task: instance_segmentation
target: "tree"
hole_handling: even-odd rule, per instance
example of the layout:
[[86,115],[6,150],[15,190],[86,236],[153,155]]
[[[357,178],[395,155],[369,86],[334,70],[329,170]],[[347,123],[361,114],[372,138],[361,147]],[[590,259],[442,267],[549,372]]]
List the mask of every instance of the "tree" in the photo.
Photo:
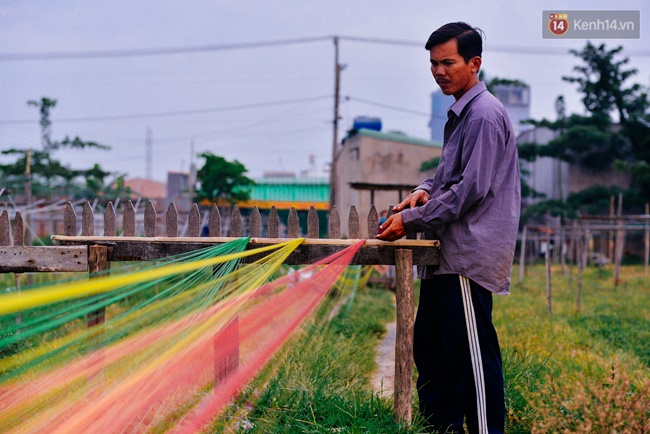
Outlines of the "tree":
[[[532,161],[541,156],[547,156],[578,165],[597,172],[613,167],[630,172],[632,176],[632,187],[624,192],[627,204],[641,210],[650,190],[650,124],[648,91],[639,84],[626,85],[626,81],[637,73],[637,69],[625,69],[630,58],[618,59],[623,47],[608,50],[603,43],[599,47],[588,43],[581,51],[571,50],[573,54],[583,62],[572,69],[577,75],[562,77],[566,82],[577,83],[587,115],[565,115],[563,99],[559,98],[556,102],[557,120],[543,119],[539,121],[531,120],[531,124],[538,127],[546,127],[558,133],[556,137],[545,145],[526,143],[519,145],[521,160]],[[549,203],[549,208],[561,214],[572,213],[579,209],[585,210],[593,205],[593,194],[576,195],[562,207]],[[545,212],[543,205],[537,205],[541,211]]]
[[199,201],[205,199],[217,203],[220,199],[230,204],[240,201],[245,201],[250,199],[251,187],[256,184],[253,180],[245,176],[247,169],[243,164],[236,160],[230,162],[220,156],[215,155],[209,151],[199,154],[199,157],[205,158],[205,163],[197,173],[197,179],[200,184],[199,188],[196,189],[197,193],[196,198]]
[[91,169],[72,169],[54,158],[55,151],[62,149],[77,149],[94,148],[107,150],[111,147],[91,141],[84,141],[77,136],[73,138],[66,136],[62,141],[52,140],[50,114],[52,109],[56,106],[57,100],[44,97],[39,101],[30,100],[26,103],[30,106],[35,106],[40,110],[39,123],[41,131],[41,150],[9,149],[2,151],[3,155],[14,156],[18,159],[13,163],[0,165],[0,177],[6,185],[23,186],[28,160],[31,176],[32,187],[36,195],[51,197],[51,193],[56,190],[60,194],[76,197],[98,196],[106,192],[120,193],[113,191],[113,181],[106,181],[111,173],[104,171],[97,163]]

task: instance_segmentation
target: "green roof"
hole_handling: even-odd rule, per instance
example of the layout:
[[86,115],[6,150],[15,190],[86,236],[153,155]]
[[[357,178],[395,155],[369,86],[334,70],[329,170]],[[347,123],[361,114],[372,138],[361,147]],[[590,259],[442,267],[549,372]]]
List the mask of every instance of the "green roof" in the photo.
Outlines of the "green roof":
[[389,132],[382,132],[368,129],[350,130],[348,137],[351,137],[355,135],[360,135],[375,138],[381,140],[389,141],[433,147],[442,148],[442,143],[436,142],[430,140],[414,138],[401,133]]
[[252,187],[251,194],[251,200],[256,201],[308,202],[325,202],[329,201],[330,189],[328,178],[286,177],[280,178],[258,178],[253,180],[257,183]]

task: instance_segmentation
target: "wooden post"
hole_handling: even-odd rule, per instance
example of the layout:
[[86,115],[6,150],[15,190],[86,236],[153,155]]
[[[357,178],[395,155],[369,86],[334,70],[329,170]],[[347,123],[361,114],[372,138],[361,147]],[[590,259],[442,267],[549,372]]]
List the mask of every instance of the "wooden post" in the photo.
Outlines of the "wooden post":
[[333,206],[330,212],[328,238],[333,239],[340,239],[341,230],[341,226],[339,214],[336,206]]
[[546,289],[547,309],[549,314],[553,313],[552,312],[551,282],[551,264],[550,241],[551,240],[550,233],[550,218],[548,212],[546,215],[546,242],[545,259],[546,281]]
[[358,213],[354,204],[350,209],[348,220],[348,239],[361,239],[360,232],[360,221]]
[[373,239],[378,232],[379,222],[378,214],[374,205],[372,205],[369,212],[367,220],[368,230],[368,239]]
[[148,202],[145,208],[144,217],[144,225],[145,237],[156,237],[156,211],[153,202]]
[[319,238],[319,218],[314,206],[310,206],[307,218],[307,223],[308,231],[307,238]]
[[268,223],[268,238],[279,238],[279,216],[276,207],[273,205],[269,214]]
[[10,222],[7,210],[3,210],[2,214],[0,216],[0,246],[11,246],[10,227]]
[[240,353],[239,344],[239,336],[240,332],[238,316],[235,316],[224,326],[222,330],[217,333],[214,340],[214,391],[222,383],[238,368],[239,357]]
[[259,210],[257,206],[255,206],[252,211],[249,220],[249,236],[252,238],[261,237],[261,215]]
[[645,214],[646,218],[645,225],[645,235],[644,239],[645,249],[645,258],[643,262],[643,270],[646,277],[648,277],[648,262],[650,259],[650,203],[646,202],[645,207]]
[[[88,251],[88,270],[91,278],[95,278],[103,272],[109,269],[108,252],[108,247],[95,245],[93,246],[89,246]],[[105,315],[105,310],[103,307],[87,315],[87,327],[92,327],[96,325],[104,323]]]
[[525,259],[527,236],[527,227],[525,224],[522,230],[522,234],[520,246],[519,271],[519,284],[522,285],[524,276]]
[[412,251],[408,249],[399,249],[395,251],[396,274],[396,312],[397,320],[395,354],[394,408],[395,420],[408,425],[411,421],[412,404],[411,397],[413,366],[413,350],[414,312],[413,291],[413,264]]
[[618,209],[617,216],[618,214],[617,225],[616,237],[615,260],[615,287],[619,286],[620,280],[620,271],[623,254],[625,234],[624,227],[624,222],[622,216],[622,193],[619,193],[618,200]]
[[114,208],[113,203],[109,201],[104,212],[104,236],[116,236],[117,232],[116,231],[116,214]]
[[[89,336],[88,346],[90,351],[102,351],[104,335],[105,308],[103,306],[87,314],[87,328],[95,328],[94,332]],[[91,279],[96,277],[109,268],[108,253],[108,247],[95,245],[88,247],[88,267],[89,275]],[[103,371],[100,370],[95,374],[90,375],[87,379],[89,390],[88,394],[91,396],[97,396],[103,384]],[[98,354],[98,363],[103,363],[103,353]]]
[[169,204],[166,214],[166,231],[167,237],[178,237],[178,214],[177,209],[174,202]]
[[575,219],[572,223],[572,228],[571,228],[569,245],[568,249],[569,257],[569,271],[568,280],[569,288],[572,284],[573,274],[573,268],[574,262],[577,263],[576,258],[576,243],[577,223]]
[[196,203],[193,203],[190,210],[188,217],[188,237],[199,237],[200,235],[201,218],[198,206]]
[[[23,220],[20,212],[16,212],[15,215],[13,230],[13,246],[24,246],[24,229]],[[14,273],[14,275],[16,290],[19,294],[21,291],[21,273]],[[17,325],[22,323],[22,314],[18,313],[15,318],[15,321]]]
[[577,286],[576,309],[578,313],[581,308],[582,280],[582,273],[587,265],[587,261],[589,237],[589,232],[586,228],[583,233],[583,230],[581,220],[578,224],[577,247],[577,263],[578,267],[577,278]]
[[288,238],[300,238],[300,233],[299,218],[296,209],[293,207],[291,207],[288,217],[287,228],[288,226]]
[[66,205],[64,212],[64,235],[71,236],[77,236],[76,221],[76,214],[70,202],[69,201]]
[[566,274],[566,252],[564,248],[565,244],[566,232],[562,226],[562,218],[560,218],[560,227],[558,228],[559,236],[559,241],[557,244],[556,249],[559,249],[560,260],[560,264],[562,267],[562,274]]
[[123,212],[123,235],[127,237],[131,237],[135,236],[135,209],[131,201],[129,200],[126,205]]
[[24,225],[22,216],[20,212],[16,212],[14,221],[13,230],[13,246],[24,246],[25,237],[24,236]]
[[235,204],[232,210],[230,220],[230,225],[228,233],[228,237],[239,238],[243,236],[243,229],[241,213],[239,207]]
[[[608,258],[611,262],[615,262],[614,251],[615,244],[614,237],[614,231],[610,229],[608,237]],[[615,199],[614,195],[610,195],[610,223],[613,221],[615,205]]]
[[212,207],[210,212],[208,225],[209,233],[209,237],[221,237],[221,216],[217,205],[213,203]]

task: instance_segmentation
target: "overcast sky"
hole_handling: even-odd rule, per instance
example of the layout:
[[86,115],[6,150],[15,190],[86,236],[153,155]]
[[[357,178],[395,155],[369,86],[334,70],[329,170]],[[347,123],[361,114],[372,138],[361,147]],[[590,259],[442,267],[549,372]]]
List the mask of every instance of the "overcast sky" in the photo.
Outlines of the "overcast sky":
[[[542,39],[542,10],[633,10],[641,10],[641,39],[591,41],[613,47],[621,45],[630,53],[630,66],[640,70],[634,80],[647,86],[650,81],[650,3],[646,0],[538,0],[462,1],[406,0],[402,1],[372,0],[194,0],[176,1],[154,0],[69,1],[0,0],[0,148],[41,148],[37,109],[25,103],[45,96],[59,101],[52,113],[53,139],[74,136],[112,146],[111,151],[63,152],[54,155],[75,168],[86,168],[96,162],[108,170],[134,177],[146,176],[146,130],[151,129],[153,156],[151,164],[153,179],[164,181],[168,171],[187,171],[194,155],[206,151],[242,162],[255,178],[267,170],[303,170],[309,168],[309,158],[313,154],[318,170],[331,160],[334,81],[334,36],[340,36],[340,62],[346,66],[341,75],[340,139],[357,115],[380,116],[385,130],[398,130],[416,138],[429,138],[430,93],[438,88],[430,75],[428,54],[422,46],[432,31],[448,21],[466,21],[483,29],[487,36],[483,58],[483,70],[490,76],[523,80],[531,86],[531,116],[554,118],[554,98],[563,93],[570,112],[582,112],[576,87],[561,80],[578,61],[567,49],[584,47],[586,40]],[[150,54],[133,56],[140,49]],[[60,55],[72,52],[76,59]],[[152,49],[159,49],[160,54],[150,55]],[[115,56],[86,56],[110,53]]]

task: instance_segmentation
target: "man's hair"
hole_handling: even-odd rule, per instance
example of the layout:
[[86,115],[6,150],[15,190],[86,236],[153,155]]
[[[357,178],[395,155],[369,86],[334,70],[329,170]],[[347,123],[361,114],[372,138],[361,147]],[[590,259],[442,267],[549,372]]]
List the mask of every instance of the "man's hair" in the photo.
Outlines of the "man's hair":
[[429,38],[425,46],[428,51],[435,46],[445,43],[455,38],[458,46],[458,52],[463,58],[466,63],[472,58],[476,56],[481,57],[482,53],[483,32],[480,28],[475,28],[464,22],[456,22],[446,24],[434,31]]

